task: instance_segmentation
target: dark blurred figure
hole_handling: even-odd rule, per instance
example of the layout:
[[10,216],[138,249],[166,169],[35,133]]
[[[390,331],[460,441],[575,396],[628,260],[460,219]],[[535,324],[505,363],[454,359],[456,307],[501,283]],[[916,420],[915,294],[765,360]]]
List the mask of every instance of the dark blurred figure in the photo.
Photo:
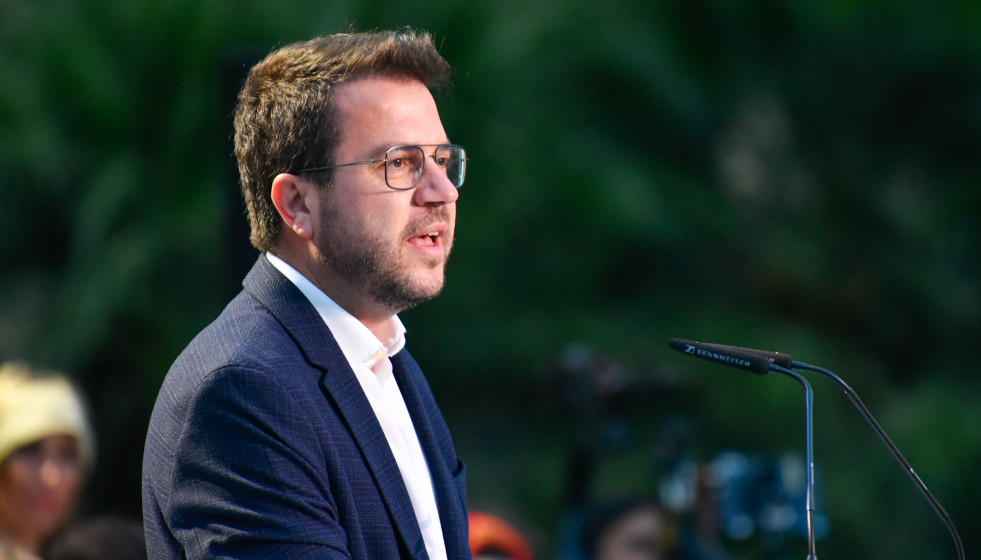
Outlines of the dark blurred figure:
[[[615,360],[584,345],[571,344],[561,350],[553,367],[554,388],[562,415],[569,418],[577,434],[569,454],[564,495],[564,509],[558,527],[559,560],[661,560],[675,557],[677,538],[668,514],[656,499],[613,501],[593,488],[593,480],[606,458],[637,444],[636,434],[629,412],[632,408],[653,406],[668,394],[675,402],[684,400],[684,395],[673,391],[671,387],[655,385],[650,376],[641,375]],[[652,484],[657,471],[651,469]]]
[[532,550],[529,544],[522,534],[509,523],[498,517],[482,512],[469,512],[469,541],[474,560],[534,560]]
[[671,523],[667,514],[656,502],[648,500],[631,500],[598,507],[587,515],[582,530],[582,546],[588,560],[666,560],[674,557],[675,539]]
[[44,552],[44,560],[147,560],[147,555],[142,524],[133,520],[112,516],[100,516],[73,524],[54,538]]
[[64,375],[18,363],[8,363],[0,366],[0,560],[17,560],[34,559],[45,543],[71,518],[77,504],[84,477],[94,464],[94,441],[81,398]]

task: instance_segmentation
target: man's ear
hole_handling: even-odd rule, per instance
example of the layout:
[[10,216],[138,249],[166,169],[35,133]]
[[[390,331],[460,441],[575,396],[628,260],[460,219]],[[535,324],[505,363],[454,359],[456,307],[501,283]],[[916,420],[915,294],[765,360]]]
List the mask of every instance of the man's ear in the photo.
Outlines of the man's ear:
[[272,182],[271,191],[272,202],[285,222],[287,228],[300,237],[310,239],[314,237],[315,216],[318,211],[319,196],[317,196],[318,187],[311,182],[303,179],[297,175],[284,173],[276,176]]

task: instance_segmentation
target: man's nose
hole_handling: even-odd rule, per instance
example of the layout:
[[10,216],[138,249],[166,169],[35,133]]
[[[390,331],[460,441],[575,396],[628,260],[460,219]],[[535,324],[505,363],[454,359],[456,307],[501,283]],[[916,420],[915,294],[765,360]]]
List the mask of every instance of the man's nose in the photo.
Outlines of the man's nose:
[[428,157],[423,169],[423,175],[415,189],[418,202],[423,205],[442,204],[454,203],[459,198],[459,192],[457,188],[448,177],[446,171]]

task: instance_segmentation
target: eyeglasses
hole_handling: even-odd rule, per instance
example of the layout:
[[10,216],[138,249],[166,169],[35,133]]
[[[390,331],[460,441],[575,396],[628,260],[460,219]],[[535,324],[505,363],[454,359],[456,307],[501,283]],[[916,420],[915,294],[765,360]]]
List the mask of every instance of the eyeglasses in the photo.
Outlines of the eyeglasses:
[[325,170],[356,165],[384,163],[386,185],[393,190],[409,190],[415,187],[422,177],[426,158],[431,158],[457,189],[464,184],[467,160],[465,149],[460,145],[447,144],[435,146],[434,154],[427,155],[421,146],[415,145],[394,146],[387,150],[384,159],[374,159],[342,164],[337,164],[301,169],[296,174]]

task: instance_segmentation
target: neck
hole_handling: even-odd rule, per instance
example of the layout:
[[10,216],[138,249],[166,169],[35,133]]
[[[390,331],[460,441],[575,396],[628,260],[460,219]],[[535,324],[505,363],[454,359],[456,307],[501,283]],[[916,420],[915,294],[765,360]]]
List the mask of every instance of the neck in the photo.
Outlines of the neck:
[[393,318],[396,312],[367,300],[356,291],[343,289],[345,285],[331,284],[325,284],[314,281],[315,285],[336,303],[368,328],[381,342],[387,346],[389,341],[394,335]]
[[318,265],[316,257],[311,258],[304,252],[289,251],[288,248],[281,247],[276,250],[276,255],[295,269],[338,305],[367,327],[384,344],[394,336],[393,318],[399,311],[378,303],[365,294],[362,286],[355,286],[326,268]]

